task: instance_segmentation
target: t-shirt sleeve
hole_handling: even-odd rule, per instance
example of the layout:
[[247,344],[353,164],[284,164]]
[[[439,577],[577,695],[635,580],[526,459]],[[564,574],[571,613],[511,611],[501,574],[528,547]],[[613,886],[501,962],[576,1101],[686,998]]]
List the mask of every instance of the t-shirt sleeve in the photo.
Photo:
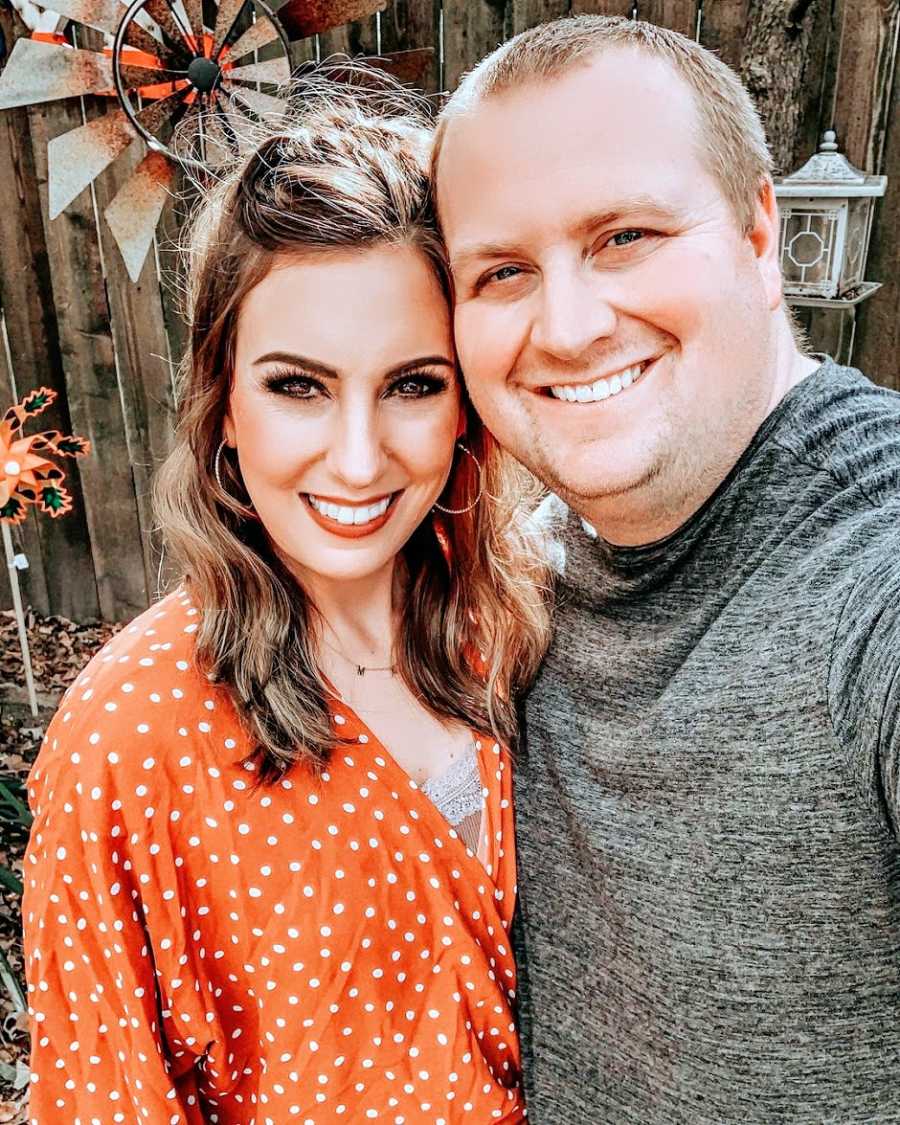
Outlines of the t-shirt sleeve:
[[195,1052],[167,1041],[166,999],[157,974],[159,950],[153,947],[146,925],[147,913],[156,909],[150,878],[130,851],[133,841],[112,765],[129,748],[115,744],[105,729],[103,752],[92,753],[90,728],[69,731],[61,715],[56,716],[29,780],[29,800],[35,817],[24,868],[23,922],[32,1038],[32,1079],[29,1121],[41,1125],[74,1120],[84,1125],[147,1122],[156,1125],[197,1125],[205,1120],[198,1096]]
[[870,552],[860,578],[849,593],[839,619],[832,649],[828,690],[831,714],[837,736],[848,756],[849,766],[866,803],[883,819],[890,832],[900,841],[900,522],[895,533],[885,534]]

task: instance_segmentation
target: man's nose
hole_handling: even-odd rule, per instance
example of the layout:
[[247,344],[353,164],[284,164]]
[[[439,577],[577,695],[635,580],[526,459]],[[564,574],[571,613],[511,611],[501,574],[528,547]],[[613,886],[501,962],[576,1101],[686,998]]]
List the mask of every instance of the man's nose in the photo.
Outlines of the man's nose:
[[382,473],[386,462],[386,454],[375,411],[357,404],[340,412],[332,431],[326,460],[332,473],[351,489],[364,489],[376,481]]
[[539,305],[532,327],[531,342],[535,347],[562,361],[573,362],[583,356],[596,341],[609,337],[614,332],[617,322],[617,315],[605,292],[600,279],[589,274],[584,267],[569,266],[544,272]]

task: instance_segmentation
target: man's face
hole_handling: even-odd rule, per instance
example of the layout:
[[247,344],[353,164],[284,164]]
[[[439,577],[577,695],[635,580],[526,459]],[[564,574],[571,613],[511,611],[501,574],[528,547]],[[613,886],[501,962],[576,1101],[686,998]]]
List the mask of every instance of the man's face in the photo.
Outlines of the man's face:
[[702,477],[706,496],[731,467],[765,415],[771,390],[772,312],[781,303],[772,209],[760,207],[758,228],[744,236],[721,190],[698,156],[697,119],[690,91],[666,64],[630,49],[613,51],[561,77],[493,97],[448,124],[439,162],[438,205],[450,255],[456,292],[455,327],[458,353],[475,406],[501,443],[592,522],[621,528],[629,523],[629,508],[669,507],[674,513]]

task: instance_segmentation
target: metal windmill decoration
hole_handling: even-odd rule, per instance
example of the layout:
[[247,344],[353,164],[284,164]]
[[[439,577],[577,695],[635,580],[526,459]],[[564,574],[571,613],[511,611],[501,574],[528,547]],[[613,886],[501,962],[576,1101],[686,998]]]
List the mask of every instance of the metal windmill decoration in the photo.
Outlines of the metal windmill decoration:
[[[0,110],[92,94],[116,98],[117,107],[48,142],[49,218],[55,218],[140,137],[149,150],[103,212],[132,279],[137,281],[179,164],[201,174],[240,148],[248,123],[257,125],[285,110],[287,104],[278,91],[291,76],[290,43],[376,13],[386,6],[386,0],[289,0],[276,11],[263,0],[135,0],[126,7],[122,0],[48,0],[48,7],[61,16],[113,38],[103,50],[87,50],[44,38],[18,39],[0,79]],[[430,50],[394,55],[400,78],[411,81],[425,68]]]

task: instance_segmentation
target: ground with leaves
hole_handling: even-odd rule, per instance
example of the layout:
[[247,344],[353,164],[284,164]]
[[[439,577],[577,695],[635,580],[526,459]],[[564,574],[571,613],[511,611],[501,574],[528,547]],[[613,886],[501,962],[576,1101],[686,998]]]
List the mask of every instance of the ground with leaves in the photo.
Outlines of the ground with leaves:
[[27,1120],[27,1079],[28,1031],[22,1007],[24,988],[19,892],[29,820],[25,796],[25,779],[38,750],[43,732],[61,694],[97,650],[115,633],[114,625],[77,625],[61,617],[40,618],[29,613],[27,624],[30,649],[40,707],[39,719],[33,719],[28,704],[16,623],[12,612],[0,612],[0,1125],[23,1125]]

